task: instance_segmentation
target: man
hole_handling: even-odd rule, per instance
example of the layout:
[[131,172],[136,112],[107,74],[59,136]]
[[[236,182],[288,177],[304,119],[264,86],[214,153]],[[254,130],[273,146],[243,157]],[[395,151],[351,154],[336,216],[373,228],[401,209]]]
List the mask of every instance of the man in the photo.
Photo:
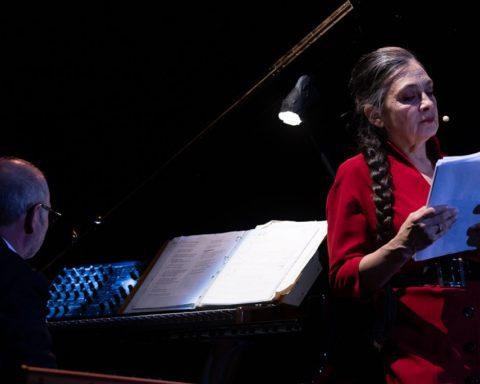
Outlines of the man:
[[0,157],[0,382],[13,383],[18,377],[21,364],[48,367],[55,367],[55,359],[51,351],[51,342],[45,320],[48,287],[45,278],[37,272],[31,269],[25,260],[34,256],[42,245],[49,225],[50,197],[48,185],[42,172],[29,162],[21,159]]

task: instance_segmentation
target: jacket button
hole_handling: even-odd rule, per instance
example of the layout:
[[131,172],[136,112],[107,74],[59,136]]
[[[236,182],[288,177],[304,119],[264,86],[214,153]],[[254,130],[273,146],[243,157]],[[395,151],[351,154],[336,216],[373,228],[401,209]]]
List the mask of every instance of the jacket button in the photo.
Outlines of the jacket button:
[[472,306],[468,306],[463,309],[463,314],[465,318],[469,319],[473,318],[475,310],[476,309]]
[[[468,354],[472,354],[477,352],[478,348],[478,344],[475,342],[469,342],[464,345],[464,351]],[[479,382],[480,384],[480,381]]]

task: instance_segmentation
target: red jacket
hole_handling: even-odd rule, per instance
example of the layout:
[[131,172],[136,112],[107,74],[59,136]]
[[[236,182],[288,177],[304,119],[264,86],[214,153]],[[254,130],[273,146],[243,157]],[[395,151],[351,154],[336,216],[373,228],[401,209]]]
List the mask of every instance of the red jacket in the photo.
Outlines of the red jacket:
[[[480,281],[469,282],[468,288],[446,288],[434,285],[405,287],[395,291],[399,301],[395,326],[384,351],[390,369],[387,376],[388,383],[480,383],[480,285]],[[336,178],[327,198],[328,244],[330,269],[329,274],[332,289],[335,294],[346,297],[360,297],[364,295],[359,278],[359,262],[364,255],[373,251],[377,223],[372,195],[370,172],[362,154],[347,160],[339,167]],[[393,217],[394,230],[398,230],[409,214],[426,204],[430,185],[399,148],[390,145],[388,155],[392,180],[392,191],[394,196]],[[421,268],[424,264],[410,261],[402,269],[402,273]]]

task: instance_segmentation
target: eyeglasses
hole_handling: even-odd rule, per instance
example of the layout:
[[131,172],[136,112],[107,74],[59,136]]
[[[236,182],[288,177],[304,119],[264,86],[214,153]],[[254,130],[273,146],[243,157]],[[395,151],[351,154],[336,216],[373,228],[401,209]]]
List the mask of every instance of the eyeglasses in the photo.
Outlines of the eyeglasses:
[[51,224],[55,223],[58,219],[62,217],[62,214],[54,210],[49,206],[45,204],[41,203],[39,203],[40,206],[49,212],[49,223]]

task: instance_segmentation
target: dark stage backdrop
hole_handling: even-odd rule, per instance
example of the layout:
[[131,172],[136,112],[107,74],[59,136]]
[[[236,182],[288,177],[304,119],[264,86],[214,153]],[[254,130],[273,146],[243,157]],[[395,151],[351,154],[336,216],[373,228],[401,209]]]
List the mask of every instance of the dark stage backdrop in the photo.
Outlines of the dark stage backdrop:
[[[341,1],[298,1],[289,5],[236,2],[156,5],[138,2],[83,2],[45,3],[2,8],[0,15],[1,60],[0,85],[1,155],[13,155],[29,159],[45,171],[51,184],[53,206],[65,214],[64,220],[50,230],[47,241],[36,262],[40,267],[69,244],[72,225],[82,236],[91,226],[97,214],[103,216],[264,75],[273,63],[323,20]],[[331,181],[307,135],[310,130],[334,166],[355,152],[353,133],[347,129],[351,107],[347,86],[350,68],[361,54],[384,45],[400,45],[415,51],[434,79],[441,114],[449,114],[451,122],[440,127],[439,135],[447,154],[464,154],[480,150],[476,138],[477,47],[469,1],[442,5],[433,1],[355,1],[353,11],[287,68],[220,123],[198,143],[150,181],[79,242],[50,270],[66,265],[134,259],[149,260],[166,239],[180,235],[248,229],[272,219],[291,220],[323,220],[325,199]],[[301,74],[314,74],[321,97],[305,126],[287,127],[276,118],[280,103]]]

